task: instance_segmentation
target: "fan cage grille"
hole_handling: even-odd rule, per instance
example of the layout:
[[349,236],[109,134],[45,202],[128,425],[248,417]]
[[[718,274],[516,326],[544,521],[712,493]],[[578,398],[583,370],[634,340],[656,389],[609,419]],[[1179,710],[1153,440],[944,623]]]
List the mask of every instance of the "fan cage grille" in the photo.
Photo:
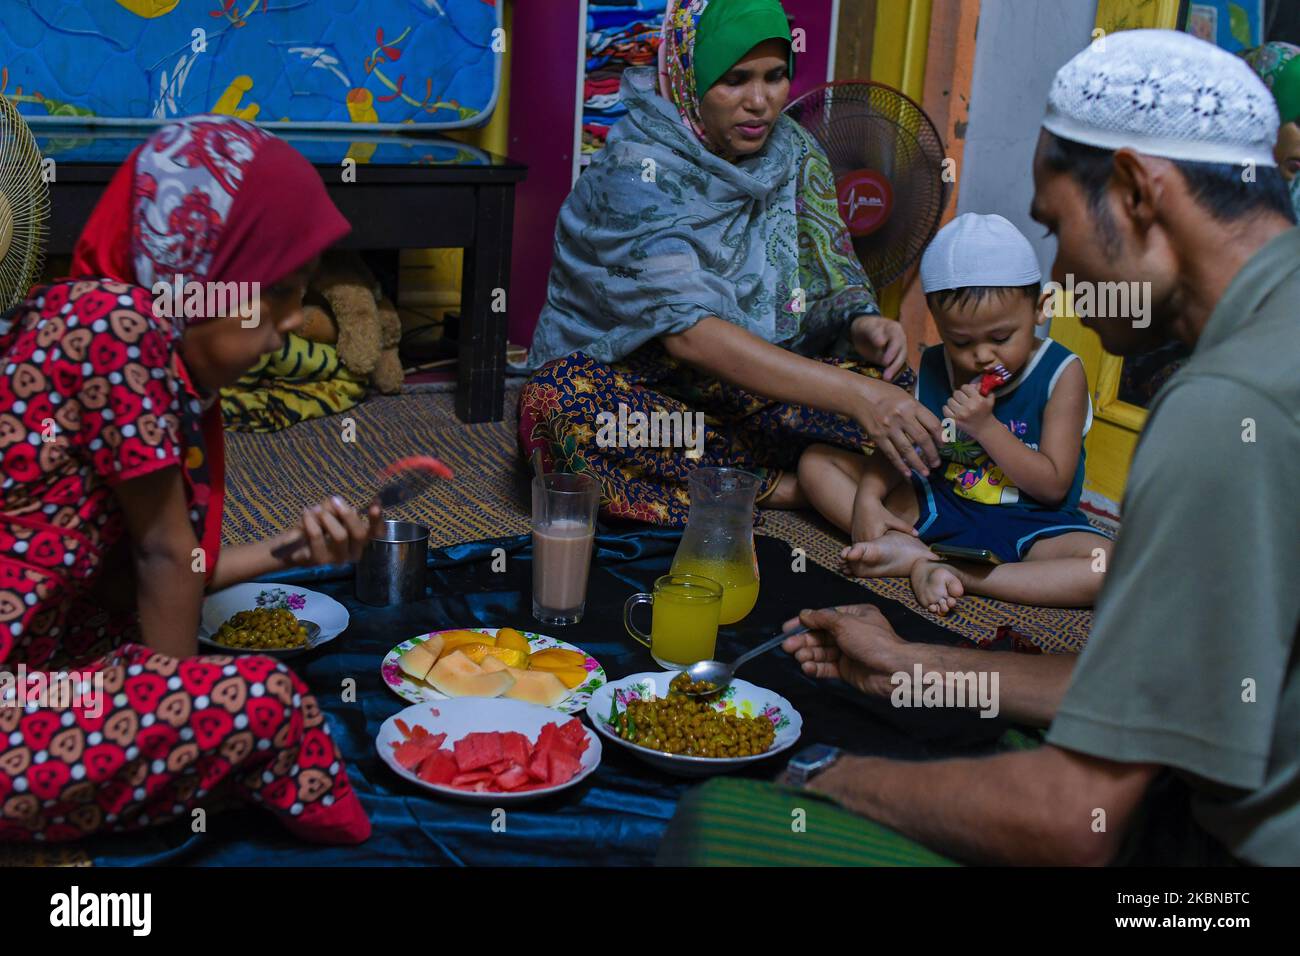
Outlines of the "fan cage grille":
[[42,158],[31,131],[9,99],[0,94],[0,193],[3,197],[0,214],[9,219],[12,235],[0,261],[0,312],[7,312],[40,277],[44,264],[50,205],[48,185],[43,176]]
[[846,81],[824,85],[801,96],[787,107],[786,113],[813,135],[828,156],[836,181],[848,173],[861,169],[873,169],[888,178],[893,191],[893,207],[887,223],[870,235],[855,237],[852,243],[865,271],[878,289],[897,279],[916,261],[936,231],[949,197],[949,184],[944,181],[944,151],[938,132],[924,111],[906,95],[887,85],[872,82]]

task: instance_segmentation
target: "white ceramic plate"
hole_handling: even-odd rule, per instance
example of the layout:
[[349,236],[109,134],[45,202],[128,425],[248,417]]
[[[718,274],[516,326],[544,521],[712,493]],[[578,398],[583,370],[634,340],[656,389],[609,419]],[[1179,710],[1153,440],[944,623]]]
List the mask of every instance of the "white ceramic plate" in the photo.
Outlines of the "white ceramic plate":
[[601,741],[589,728],[583,727],[589,743],[580,760],[581,768],[573,778],[561,785],[518,793],[502,792],[477,792],[428,783],[396,761],[392,745],[406,739],[396,725],[399,718],[410,727],[421,726],[433,734],[444,733],[448,735],[442,746],[446,749],[471,732],[515,731],[524,734],[534,744],[543,727],[550,722],[562,727],[570,718],[558,713],[553,709],[514,700],[498,698],[461,698],[441,701],[434,706],[426,702],[408,707],[384,722],[375,741],[380,757],[395,773],[419,787],[441,795],[467,801],[497,805],[522,802],[547,796],[576,785],[593,772],[600,763],[602,752]]
[[714,704],[715,709],[750,717],[764,716],[773,722],[776,733],[772,746],[762,754],[732,758],[716,758],[679,755],[651,749],[622,739],[611,726],[611,713],[622,713],[630,701],[666,696],[670,682],[679,671],[639,673],[602,686],[592,695],[587,711],[591,724],[604,737],[631,751],[642,760],[669,773],[684,776],[708,776],[728,772],[769,757],[793,746],[799,739],[802,727],[802,717],[786,699],[773,692],[735,678]]
[[[251,582],[233,586],[211,595],[203,602],[199,640],[204,645],[230,654],[257,653],[282,658],[296,656],[318,647],[334,639],[349,626],[349,614],[345,607],[337,601],[323,594],[293,585],[262,582]],[[247,651],[218,644],[211,638],[234,613],[259,607],[271,608],[286,607],[300,620],[316,624],[320,630],[303,648],[263,651]]]
[[[398,661],[403,653],[434,635],[454,630],[468,630],[495,637],[498,628],[476,627],[472,628],[449,628],[427,633],[402,642],[388,652],[381,665],[381,675],[389,688],[403,698],[414,703],[449,700],[449,698],[424,682],[413,680],[401,670]],[[529,641],[531,652],[554,647],[575,651],[584,655],[587,680],[570,691],[569,695],[551,709],[567,714],[576,714],[584,710],[596,689],[605,684],[606,676],[602,666],[581,648],[545,635],[524,631],[519,631]]]

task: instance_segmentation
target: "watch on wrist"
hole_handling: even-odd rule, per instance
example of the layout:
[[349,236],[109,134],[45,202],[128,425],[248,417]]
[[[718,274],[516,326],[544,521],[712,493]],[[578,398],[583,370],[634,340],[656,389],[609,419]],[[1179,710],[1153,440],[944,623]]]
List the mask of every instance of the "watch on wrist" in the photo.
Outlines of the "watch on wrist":
[[843,754],[840,748],[823,744],[814,744],[801,750],[788,762],[784,775],[785,782],[795,787],[804,787],[812,778],[830,768]]

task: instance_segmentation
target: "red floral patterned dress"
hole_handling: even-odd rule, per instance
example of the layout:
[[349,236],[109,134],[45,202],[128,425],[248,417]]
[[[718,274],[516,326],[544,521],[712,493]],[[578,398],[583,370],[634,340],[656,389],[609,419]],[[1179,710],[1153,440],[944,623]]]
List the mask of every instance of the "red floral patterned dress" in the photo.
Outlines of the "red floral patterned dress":
[[[304,839],[359,843],[371,828],[328,731],[322,712],[304,683],[284,665],[266,656],[205,656],[179,660],[138,645],[133,583],[119,574],[131,568],[129,539],[113,486],[166,467],[182,468],[195,535],[206,547],[220,521],[220,456],[206,460],[201,405],[176,350],[177,330],[155,315],[150,290],[115,278],[64,281],[31,290],[27,300],[0,320],[0,727],[0,840],[70,840],[103,830],[127,830],[209,809],[234,798],[261,803]],[[56,674],[75,676],[85,693],[61,697],[36,691]],[[243,124],[230,127],[242,140],[267,135]]]
[[105,829],[122,830],[180,816],[230,795],[262,803],[304,838],[350,842],[366,838],[370,829],[314,698],[289,668],[269,658],[214,656],[177,660],[134,643],[112,644],[131,634],[132,616],[95,611],[92,590],[110,556],[124,556],[125,527],[111,487],[160,468],[186,466],[193,518],[201,525],[205,494],[202,445],[188,443],[178,402],[197,402],[168,343],[170,333],[152,317],[149,291],[106,281],[77,281],[34,290],[28,306],[11,314],[12,328],[0,337],[0,459],[0,672],[37,671],[67,660],[101,695],[61,708],[55,700],[23,705],[29,695],[0,682],[0,738],[0,839],[67,840]]

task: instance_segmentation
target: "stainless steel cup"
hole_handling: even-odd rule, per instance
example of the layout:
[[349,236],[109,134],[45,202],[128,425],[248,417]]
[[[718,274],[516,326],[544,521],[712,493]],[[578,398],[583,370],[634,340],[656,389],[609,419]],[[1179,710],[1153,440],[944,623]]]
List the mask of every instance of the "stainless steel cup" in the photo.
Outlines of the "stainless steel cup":
[[368,542],[357,565],[355,591],[357,599],[367,604],[378,606],[398,605],[420,600],[425,597],[427,555],[429,531],[425,526],[411,522],[392,520],[385,520],[377,534]]

